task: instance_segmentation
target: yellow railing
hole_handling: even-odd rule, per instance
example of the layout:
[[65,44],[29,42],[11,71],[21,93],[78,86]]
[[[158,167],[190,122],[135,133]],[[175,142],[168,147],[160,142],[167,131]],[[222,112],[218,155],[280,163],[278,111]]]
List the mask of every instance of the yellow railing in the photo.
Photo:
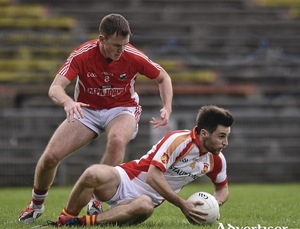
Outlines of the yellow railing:
[[9,6],[1,7],[0,10],[0,16],[1,18],[10,17],[43,17],[47,14],[47,10],[46,7],[39,5],[7,5]]
[[69,29],[75,26],[76,21],[74,18],[66,17],[58,17],[54,18],[39,18],[38,20],[34,18],[0,18],[0,29],[1,27],[12,28],[65,28]]
[[256,3],[257,4],[263,6],[280,6],[293,7],[297,6],[298,8],[300,5],[300,0],[259,0],[255,1]]

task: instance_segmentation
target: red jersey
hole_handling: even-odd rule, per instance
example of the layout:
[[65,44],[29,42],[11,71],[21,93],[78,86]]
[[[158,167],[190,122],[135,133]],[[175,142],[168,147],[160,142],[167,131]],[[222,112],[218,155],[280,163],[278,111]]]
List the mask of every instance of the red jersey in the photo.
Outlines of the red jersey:
[[77,47],[69,56],[58,72],[60,74],[72,81],[77,77],[74,95],[75,101],[82,102],[90,105],[90,108],[101,109],[108,109],[120,106],[138,106],[138,96],[135,90],[135,85],[137,74],[139,73],[151,79],[157,78],[161,69],[160,65],[150,60],[145,54],[134,47],[130,44],[127,44],[124,51],[119,59],[115,61],[108,62],[101,53],[99,48],[100,42],[99,40],[91,40]]

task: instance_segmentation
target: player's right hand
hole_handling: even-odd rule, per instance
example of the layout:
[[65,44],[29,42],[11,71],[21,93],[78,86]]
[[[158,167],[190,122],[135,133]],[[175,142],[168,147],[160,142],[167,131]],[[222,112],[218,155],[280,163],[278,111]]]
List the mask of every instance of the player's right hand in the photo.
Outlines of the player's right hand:
[[65,104],[64,109],[66,113],[67,121],[70,122],[74,122],[74,113],[78,119],[83,118],[84,118],[84,115],[82,110],[81,107],[89,107],[89,104],[87,104],[79,102],[72,101]]
[[197,205],[201,205],[204,203],[201,201],[192,201],[190,200],[185,202],[187,203],[182,207],[181,206],[181,210],[186,217],[188,221],[192,224],[197,224],[201,225],[205,219],[206,221],[205,216],[209,214],[200,210],[195,207]]

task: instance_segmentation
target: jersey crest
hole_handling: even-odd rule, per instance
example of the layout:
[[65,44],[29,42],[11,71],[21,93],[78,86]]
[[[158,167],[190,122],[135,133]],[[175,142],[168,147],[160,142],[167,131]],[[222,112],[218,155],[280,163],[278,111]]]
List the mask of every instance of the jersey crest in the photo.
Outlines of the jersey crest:
[[167,164],[169,160],[169,155],[166,153],[165,153],[160,157],[162,158],[160,158],[162,163],[165,164]]

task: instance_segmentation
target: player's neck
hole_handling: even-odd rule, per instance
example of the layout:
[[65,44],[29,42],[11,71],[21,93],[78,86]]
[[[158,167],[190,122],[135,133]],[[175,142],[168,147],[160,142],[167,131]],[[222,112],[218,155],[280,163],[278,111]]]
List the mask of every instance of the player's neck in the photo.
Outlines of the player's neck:
[[112,62],[113,60],[112,59],[108,57],[109,56],[105,54],[105,51],[102,46],[100,42],[99,49],[101,54],[105,59],[108,64]]

